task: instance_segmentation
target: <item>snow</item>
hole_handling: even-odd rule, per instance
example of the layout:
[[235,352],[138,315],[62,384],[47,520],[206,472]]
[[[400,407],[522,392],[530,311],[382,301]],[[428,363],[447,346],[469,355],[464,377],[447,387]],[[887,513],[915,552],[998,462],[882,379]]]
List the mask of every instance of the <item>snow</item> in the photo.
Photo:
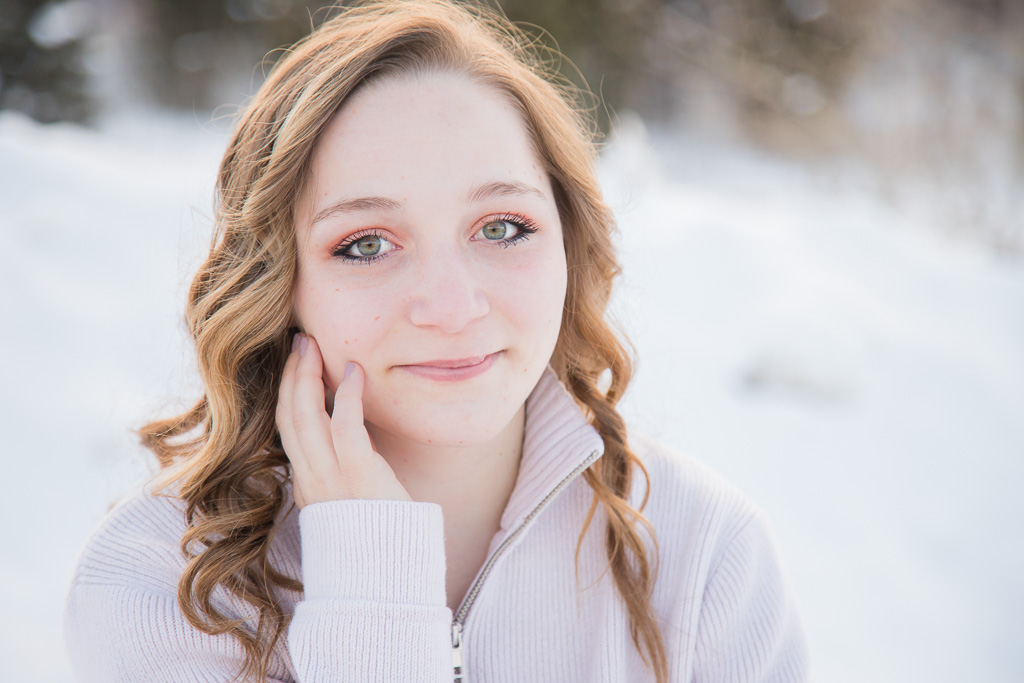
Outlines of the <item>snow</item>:
[[[732,144],[649,130],[628,115],[602,157],[601,180],[619,219],[624,274],[612,308],[639,351],[638,373],[622,407],[632,426],[704,461],[740,486],[769,514],[807,628],[816,678],[825,681],[1016,681],[1024,671],[1017,616],[1024,607],[1024,552],[1018,539],[1024,506],[1015,490],[1024,469],[1024,264],[963,237],[951,238],[880,200],[856,165],[845,162],[798,164]],[[152,469],[130,429],[189,402],[198,391],[181,318],[187,283],[208,243],[213,178],[225,131],[196,117],[129,111],[92,130],[69,125],[43,126],[0,112],[0,311],[9,332],[0,338],[2,431],[7,436],[8,489],[1,500],[10,538],[0,558],[0,642],[10,680],[66,682],[72,679],[61,641],[61,606],[76,554],[108,506]]]

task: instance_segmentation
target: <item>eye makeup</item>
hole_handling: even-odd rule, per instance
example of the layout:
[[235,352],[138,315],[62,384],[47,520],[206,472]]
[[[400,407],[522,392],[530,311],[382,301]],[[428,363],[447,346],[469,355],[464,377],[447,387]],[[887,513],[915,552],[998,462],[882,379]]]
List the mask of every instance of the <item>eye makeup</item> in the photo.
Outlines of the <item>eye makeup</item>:
[[[347,237],[330,250],[331,256],[339,259],[345,263],[369,265],[386,258],[389,253],[401,249],[379,229],[372,228],[358,231]],[[526,240],[538,230],[537,222],[521,214],[507,212],[489,216],[482,221],[482,227],[473,234],[472,240],[501,246],[505,248]],[[492,231],[489,236],[484,232],[491,226],[502,223],[511,226],[513,235],[507,236],[508,230]]]
[[[473,236],[484,233],[484,240],[499,244],[505,248],[528,239],[530,235],[536,233],[538,228],[536,222],[523,215],[514,213],[507,213],[491,217],[484,221],[484,226]],[[505,236],[505,231],[494,234],[501,235],[493,239],[485,233],[490,225],[504,223],[512,225],[516,232],[511,236]]]
[[386,237],[378,229],[370,229],[356,232],[346,238],[331,250],[331,255],[348,263],[371,264],[383,258],[396,248],[393,242]]

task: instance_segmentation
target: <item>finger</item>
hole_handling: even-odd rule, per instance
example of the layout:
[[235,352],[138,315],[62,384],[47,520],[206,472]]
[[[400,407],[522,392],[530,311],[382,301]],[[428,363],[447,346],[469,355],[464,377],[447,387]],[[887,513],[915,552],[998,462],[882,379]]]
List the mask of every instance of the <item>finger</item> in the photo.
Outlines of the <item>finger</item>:
[[346,365],[345,371],[334,397],[334,406],[330,424],[330,428],[334,449],[341,461],[349,460],[373,455],[373,448],[364,423],[362,396],[365,378],[362,368],[357,363],[349,361]]
[[373,449],[373,445],[364,423],[362,398],[366,375],[357,363],[349,362],[335,395],[334,407],[330,427],[342,484],[348,498],[412,500],[404,487],[399,481],[387,461]]
[[295,504],[300,510],[305,507],[306,503],[305,497],[302,493],[301,487],[293,479],[293,499]]
[[[291,420],[300,451],[313,478],[312,486],[316,487],[317,483],[334,480],[337,475],[337,462],[331,437],[330,419],[324,407],[323,364],[316,340],[306,334],[299,342],[299,359],[296,367],[291,405],[292,409]],[[315,490],[307,489],[306,493],[316,497]]]
[[334,391],[329,386],[326,379],[323,380],[325,397],[325,409],[328,414],[333,414],[334,400]]
[[302,492],[303,485],[308,485],[313,478],[299,444],[292,421],[292,405],[296,370],[300,356],[298,350],[299,334],[293,338],[292,348],[283,370],[275,416],[275,420],[285,453],[289,460],[292,478],[293,497],[300,510],[305,504],[305,498]]
[[290,431],[291,408],[295,371],[299,358],[298,350],[299,333],[293,336],[292,348],[285,363],[278,391],[278,397],[275,415],[275,422],[282,437],[286,429]]

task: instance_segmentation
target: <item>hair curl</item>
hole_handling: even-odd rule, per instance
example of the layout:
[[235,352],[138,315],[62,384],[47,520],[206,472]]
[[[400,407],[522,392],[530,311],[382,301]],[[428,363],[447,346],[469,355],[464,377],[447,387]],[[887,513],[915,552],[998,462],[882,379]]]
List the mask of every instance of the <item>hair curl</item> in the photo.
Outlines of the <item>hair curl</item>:
[[[194,341],[205,394],[187,413],[145,425],[139,431],[186,505],[187,530],[180,544],[189,561],[179,582],[178,601],[190,624],[209,634],[231,633],[247,655],[240,675],[264,680],[273,651],[289,620],[277,596],[277,590],[301,590],[301,583],[274,570],[267,555],[286,497],[288,466],[274,422],[278,386],[288,351],[296,257],[292,209],[308,173],[311,153],[325,126],[358,86],[382,76],[433,69],[467,74],[505,91],[522,115],[538,155],[549,175],[563,228],[568,274],[565,310],[551,365],[604,439],[605,453],[583,475],[595,494],[576,547],[577,556],[600,503],[607,518],[605,541],[611,574],[628,610],[632,640],[660,683],[666,682],[668,667],[661,634],[650,602],[658,546],[645,547],[644,533],[654,540],[653,529],[638,509],[627,502],[637,469],[651,485],[646,470],[628,445],[625,424],[615,408],[633,374],[629,353],[604,318],[614,278],[620,272],[612,242],[615,220],[603,200],[595,173],[597,129],[585,97],[556,71],[561,56],[490,8],[441,0],[405,0],[401,2],[365,1],[344,9],[283,54],[241,116],[219,168],[214,241],[209,255],[192,282],[185,316]],[[218,586],[251,605],[257,612],[256,628],[217,609],[212,596]],[[602,390],[601,377],[610,373],[610,385]]]

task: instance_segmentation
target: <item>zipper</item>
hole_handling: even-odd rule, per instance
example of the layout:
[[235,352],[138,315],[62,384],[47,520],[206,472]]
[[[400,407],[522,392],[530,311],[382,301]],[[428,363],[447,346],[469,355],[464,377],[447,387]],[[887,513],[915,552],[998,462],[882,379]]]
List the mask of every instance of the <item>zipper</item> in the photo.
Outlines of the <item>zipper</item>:
[[464,680],[464,672],[461,643],[462,624],[453,621],[452,626],[452,653],[454,676],[454,682],[460,682]]
[[461,683],[466,682],[462,645],[462,631],[469,612],[484,582],[497,560],[528,525],[559,492],[601,456],[602,451],[595,450],[569,474],[525,517],[520,525],[508,536],[488,559],[463,601],[453,620],[451,628],[454,681]]

